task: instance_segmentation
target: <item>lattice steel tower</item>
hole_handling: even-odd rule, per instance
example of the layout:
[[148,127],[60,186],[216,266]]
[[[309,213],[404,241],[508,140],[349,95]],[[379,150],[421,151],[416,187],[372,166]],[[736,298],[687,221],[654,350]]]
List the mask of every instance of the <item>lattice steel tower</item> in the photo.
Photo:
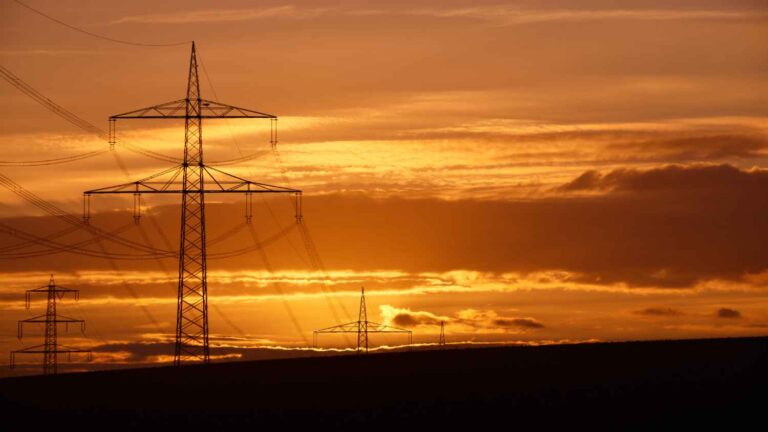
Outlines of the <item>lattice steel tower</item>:
[[357,339],[357,347],[358,353],[362,348],[368,353],[368,327],[367,312],[365,300],[365,296],[364,287],[361,287],[361,294],[359,312],[358,326]]
[[182,164],[138,181],[85,192],[86,221],[90,210],[90,196],[96,194],[134,194],[134,215],[137,219],[140,214],[140,194],[181,194],[181,228],[179,266],[177,319],[174,364],[178,365],[187,360],[210,362],[207,286],[205,195],[211,193],[241,193],[246,195],[246,218],[250,218],[251,193],[288,193],[296,196],[296,217],[301,218],[300,190],[253,182],[224,172],[204,163],[202,125],[203,119],[224,118],[262,118],[272,120],[272,145],[276,142],[276,130],[274,122],[278,118],[273,115],[202,99],[199,86],[198,64],[195,46],[193,41],[189,68],[186,98],[109,117],[109,143],[115,143],[115,124],[117,119],[185,119],[184,155]]
[[361,290],[360,306],[358,321],[347,323],[313,331],[313,346],[317,347],[319,334],[329,334],[357,333],[357,353],[367,353],[369,349],[368,337],[370,333],[399,333],[408,335],[408,346],[412,345],[412,331],[383,324],[372,322],[367,320],[367,312],[364,287]]
[[47,307],[46,314],[23,320],[18,321],[18,338],[22,340],[24,324],[45,324],[44,344],[34,346],[11,352],[10,366],[15,368],[15,355],[20,354],[43,354],[43,371],[45,375],[57,373],[58,354],[84,353],[88,354],[88,361],[91,357],[91,351],[64,346],[58,344],[58,325],[64,323],[66,327],[71,323],[79,323],[82,334],[85,330],[85,321],[60,315],[57,312],[57,300],[68,294],[73,294],[76,301],[79,297],[79,290],[56,286],[52,274],[48,285],[38,288],[27,290],[25,294],[25,303],[26,309],[30,309],[31,295],[36,294],[42,294],[47,295]]

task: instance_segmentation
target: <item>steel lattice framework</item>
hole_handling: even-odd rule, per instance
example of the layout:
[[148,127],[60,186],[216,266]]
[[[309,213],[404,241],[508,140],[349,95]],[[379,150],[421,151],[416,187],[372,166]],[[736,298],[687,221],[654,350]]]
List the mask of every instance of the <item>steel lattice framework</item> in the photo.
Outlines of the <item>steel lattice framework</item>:
[[11,352],[10,366],[15,368],[15,355],[20,354],[43,354],[43,374],[57,374],[58,354],[87,353],[89,362],[91,358],[91,351],[64,346],[58,344],[58,325],[80,324],[80,329],[83,334],[85,330],[85,321],[64,316],[57,314],[57,300],[68,294],[73,295],[76,301],[79,297],[79,290],[56,286],[52,274],[48,285],[25,291],[25,303],[26,309],[30,309],[31,295],[36,294],[42,294],[47,296],[47,307],[46,314],[23,320],[18,322],[18,338],[22,340],[24,324],[45,324],[44,343]]
[[364,287],[361,290],[359,317],[357,321],[352,322],[313,331],[313,346],[317,347],[319,334],[332,334],[357,333],[357,353],[368,352],[369,348],[368,337],[369,333],[399,333],[408,335],[408,346],[412,345],[412,331],[383,324],[372,322],[367,320],[367,312]]
[[134,194],[134,217],[138,223],[141,207],[140,194],[181,194],[182,199],[177,318],[174,364],[178,365],[186,361],[210,361],[208,316],[205,207],[205,195],[211,193],[241,193],[246,195],[246,218],[250,222],[252,193],[287,193],[295,196],[296,218],[301,219],[301,190],[254,182],[227,173],[204,164],[202,125],[203,119],[247,118],[256,119],[270,119],[272,123],[272,145],[276,143],[274,121],[278,118],[273,115],[202,99],[199,84],[198,65],[195,46],[193,41],[189,68],[186,98],[116,115],[109,118],[109,142],[115,143],[115,124],[118,119],[185,119],[184,157],[182,164],[137,181],[84,192],[85,219],[89,218],[91,195],[106,194]]

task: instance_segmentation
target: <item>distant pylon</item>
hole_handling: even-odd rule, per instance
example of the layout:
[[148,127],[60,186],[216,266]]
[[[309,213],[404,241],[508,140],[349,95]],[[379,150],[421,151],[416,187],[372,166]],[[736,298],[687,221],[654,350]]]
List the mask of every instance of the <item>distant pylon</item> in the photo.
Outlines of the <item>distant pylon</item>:
[[357,333],[357,353],[367,353],[369,349],[368,337],[370,333],[398,333],[407,334],[409,338],[408,345],[412,345],[412,331],[404,329],[368,321],[364,287],[361,287],[361,293],[359,315],[358,321],[339,325],[313,331],[313,346],[317,347],[318,341],[318,335],[324,333]]
[[438,345],[442,348],[444,348],[446,344],[445,337],[444,325],[444,321],[440,321],[440,332]]
[[363,348],[367,354],[368,351],[368,326],[367,313],[365,299],[365,294],[364,287],[361,287],[361,294],[358,324],[357,350],[359,354]]
[[79,290],[65,288],[56,286],[52,274],[48,285],[39,288],[27,290],[25,294],[25,302],[26,310],[30,308],[31,294],[47,294],[47,309],[46,314],[23,320],[18,321],[18,338],[23,339],[23,323],[45,324],[44,344],[34,346],[11,352],[11,359],[10,364],[11,368],[15,367],[15,354],[43,354],[43,374],[56,374],[58,361],[57,354],[64,353],[70,355],[74,353],[87,353],[89,362],[91,358],[91,351],[67,347],[58,344],[57,336],[58,324],[63,323],[68,327],[69,323],[80,323],[81,333],[85,332],[85,321],[67,317],[57,314],[57,298],[61,299],[67,294],[73,294],[76,301],[79,297]]

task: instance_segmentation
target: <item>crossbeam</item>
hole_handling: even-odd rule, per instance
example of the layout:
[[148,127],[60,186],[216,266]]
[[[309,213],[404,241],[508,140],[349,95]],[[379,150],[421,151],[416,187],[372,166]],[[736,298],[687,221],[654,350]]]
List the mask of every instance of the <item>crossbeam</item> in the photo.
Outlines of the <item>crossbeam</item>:
[[[190,114],[186,110],[187,99],[180,99],[174,101],[168,102],[115,115],[109,117],[110,120],[125,119],[183,119],[190,118]],[[201,107],[200,112],[193,115],[193,117],[210,119],[233,118],[255,118],[278,119],[275,115],[213,101],[203,99],[199,99]]]
[[[412,331],[387,325],[368,321],[363,322],[363,324],[368,325],[368,333],[412,333]],[[315,330],[314,333],[344,333],[357,332],[358,330],[358,326],[361,324],[358,320],[353,322],[347,323],[321,329]]]
[[[102,188],[85,191],[84,195],[106,194],[163,193],[287,193],[301,195],[303,191],[296,189],[251,181],[225,172],[209,166],[203,166],[204,176],[208,181],[202,184],[211,186],[203,189],[184,189],[184,183],[177,180],[184,168],[182,164],[143,179]],[[168,179],[164,181],[163,177],[167,175]]]

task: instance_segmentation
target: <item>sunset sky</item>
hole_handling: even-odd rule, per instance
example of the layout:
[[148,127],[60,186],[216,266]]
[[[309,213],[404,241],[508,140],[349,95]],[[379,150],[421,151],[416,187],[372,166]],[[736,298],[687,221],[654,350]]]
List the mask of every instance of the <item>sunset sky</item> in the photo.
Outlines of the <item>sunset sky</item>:
[[[293,227],[291,202],[283,197],[255,197],[253,233],[245,223],[243,197],[208,198],[210,326],[213,358],[254,358],[308,346],[313,330],[356,319],[360,286],[366,287],[370,320],[414,330],[414,343],[436,343],[441,320],[449,343],[545,343],[766,335],[768,325],[768,2],[756,1],[388,1],[136,1],[122,2],[23,0],[27,4],[73,26],[110,38],[147,44],[196,43],[202,65],[202,97],[279,115],[279,159],[271,153],[267,120],[223,120],[204,122],[205,155],[210,164],[262,151],[260,158],[221,168],[255,181],[304,190],[304,219],[328,273],[313,271],[299,230]],[[64,299],[61,313],[87,319],[86,337],[71,330],[65,343],[94,349],[94,367],[169,361],[175,327],[177,260],[113,260],[63,253],[51,254],[4,231],[0,233],[0,355],[39,342],[33,331],[21,342],[16,339],[16,321],[44,312],[44,302],[24,310],[24,290],[44,285],[52,272],[60,285],[82,290],[79,303]],[[48,98],[105,130],[108,116],[184,97],[191,44],[162,47],[132,46],[95,38],[54,23],[11,0],[0,1],[0,63]],[[0,83],[2,105],[0,173],[56,206],[80,217],[83,191],[143,178],[171,164],[139,155],[118,144],[114,152],[66,164],[32,167],[9,166],[8,162],[53,159],[109,148],[106,142],[69,124],[4,81]],[[133,225],[131,198],[96,197],[91,201],[94,225],[167,251],[179,249],[179,197],[145,197],[146,213],[139,228]],[[118,122],[118,139],[173,157],[183,155],[183,121]],[[0,223],[44,238],[69,227],[7,188],[0,188]],[[253,245],[252,233],[271,241],[266,249],[233,256],[231,252]],[[67,245],[90,239],[82,229],[50,238]],[[403,338],[370,336],[373,344],[403,344]],[[321,338],[325,347],[344,347],[344,339]],[[104,243],[112,253],[136,253],[119,245]]]

